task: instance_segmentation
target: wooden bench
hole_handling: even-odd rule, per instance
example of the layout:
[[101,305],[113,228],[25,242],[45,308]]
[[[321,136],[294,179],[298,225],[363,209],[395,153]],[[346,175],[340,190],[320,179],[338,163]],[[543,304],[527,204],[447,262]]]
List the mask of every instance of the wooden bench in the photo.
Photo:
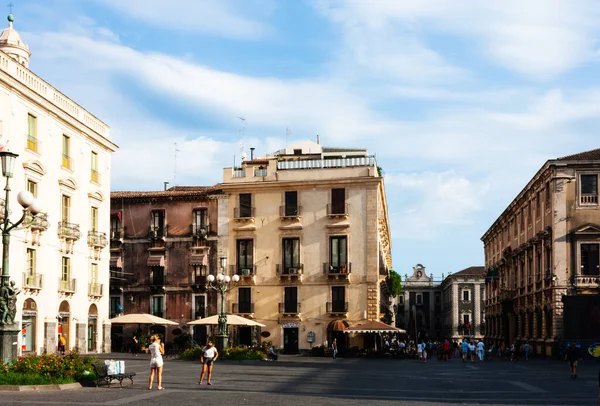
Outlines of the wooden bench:
[[108,374],[107,365],[99,363],[94,364],[94,368],[96,376],[96,387],[98,387],[100,382],[105,382],[109,388],[113,380],[117,380],[122,388],[123,385],[122,383],[124,379],[130,379],[132,386],[133,384],[133,377],[137,374],[133,373],[112,374]]

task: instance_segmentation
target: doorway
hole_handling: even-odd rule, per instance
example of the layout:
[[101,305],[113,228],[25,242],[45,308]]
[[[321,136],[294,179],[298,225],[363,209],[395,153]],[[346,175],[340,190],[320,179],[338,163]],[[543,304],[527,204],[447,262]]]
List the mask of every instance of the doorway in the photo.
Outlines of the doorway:
[[249,347],[252,346],[252,327],[244,326],[245,327],[240,326],[239,328],[238,326],[238,340],[240,345],[245,345]]
[[71,348],[70,335],[70,304],[66,301],[62,301],[59,308],[58,333],[64,337],[65,341],[65,350],[69,350]]
[[284,353],[291,354],[298,353],[299,349],[298,340],[298,328],[284,328]]
[[87,341],[87,351],[92,352],[96,351],[97,347],[97,325],[98,311],[96,306],[97,305],[93,304],[89,307],[88,314]]

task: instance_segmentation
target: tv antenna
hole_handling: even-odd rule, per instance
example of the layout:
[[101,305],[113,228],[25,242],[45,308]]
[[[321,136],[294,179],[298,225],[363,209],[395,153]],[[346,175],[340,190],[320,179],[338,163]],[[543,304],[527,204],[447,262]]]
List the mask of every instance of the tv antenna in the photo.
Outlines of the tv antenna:
[[244,117],[238,116],[237,117],[241,122],[242,126],[239,131],[241,133],[241,137],[244,138],[245,136],[246,124],[246,120]]
[[288,127],[286,127],[286,146],[287,148],[288,140],[288,139],[292,132],[290,128]]
[[176,184],[177,168],[177,160],[178,152],[180,152],[180,151],[177,146],[177,142],[174,142],[174,172],[173,183]]

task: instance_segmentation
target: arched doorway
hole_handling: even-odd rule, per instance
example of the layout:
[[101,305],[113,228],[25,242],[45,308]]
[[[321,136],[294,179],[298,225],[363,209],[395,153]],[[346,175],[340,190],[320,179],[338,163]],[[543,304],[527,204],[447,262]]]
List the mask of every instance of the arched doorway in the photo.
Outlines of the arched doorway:
[[[328,324],[327,328],[328,342],[329,348],[335,337],[337,344],[339,353],[342,354],[344,353],[347,347],[348,334],[344,333],[344,331],[348,330],[349,326],[348,322],[344,320],[334,320]],[[366,337],[365,335],[365,340],[369,340]],[[365,349],[367,344],[365,343]]]
[[29,298],[25,300],[23,307],[22,322],[21,341],[21,349],[22,353],[35,352],[36,333],[37,327],[36,323],[37,317],[37,307],[36,303],[33,299]]
[[88,311],[87,341],[87,351],[92,352],[96,351],[97,347],[97,338],[98,328],[97,324],[98,320],[98,312],[97,308],[95,304],[91,304]]
[[70,304],[65,300],[60,303],[58,315],[58,333],[64,337],[66,343],[65,346],[65,350],[71,349],[70,334]]

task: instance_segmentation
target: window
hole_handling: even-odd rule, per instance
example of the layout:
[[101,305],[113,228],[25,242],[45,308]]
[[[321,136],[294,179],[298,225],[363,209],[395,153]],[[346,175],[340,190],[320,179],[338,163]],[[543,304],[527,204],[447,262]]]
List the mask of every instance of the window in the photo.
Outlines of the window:
[[199,296],[195,296],[194,307],[194,319],[198,319],[206,317],[206,296],[204,295],[197,295]]
[[462,299],[464,302],[470,302],[470,290],[466,289],[464,291],[463,289],[462,296],[463,296]]
[[115,317],[122,312],[121,298],[118,296],[111,296],[110,299],[110,316],[111,318]]
[[252,202],[252,195],[249,193],[243,193],[239,195],[239,218],[249,218],[253,217]]
[[285,216],[295,216],[299,214],[298,205],[298,193],[295,191],[286,191],[285,194]]
[[581,244],[580,252],[581,254],[581,275],[600,275],[600,271],[599,244]]
[[399,304],[402,305],[404,304],[404,297],[405,296],[401,295],[399,297]]
[[347,311],[345,303],[345,287],[341,286],[332,287],[332,302],[331,309],[332,307],[332,312],[337,313],[345,312]]
[[164,297],[162,296],[153,296],[152,299],[152,314],[155,316],[160,317],[164,317],[163,313],[164,309]]
[[70,258],[66,257],[62,257],[62,266],[61,281],[66,282],[70,281]]
[[532,220],[532,202],[530,201],[527,205],[527,220],[528,224],[531,224]]
[[293,152],[294,155],[302,155],[302,149],[294,149]]
[[238,273],[243,274],[251,274],[253,269],[253,240],[237,240],[237,257]]
[[516,215],[513,219],[513,234],[515,237],[519,234],[518,233],[517,217]]
[[536,200],[536,214],[539,218],[540,214],[541,210],[540,211],[541,205],[541,194],[539,190],[536,195],[535,202]]
[[348,264],[347,259],[347,236],[334,236],[330,238],[330,272],[337,273],[346,273]]
[[153,286],[164,286],[166,283],[165,278],[164,267],[152,267],[151,271],[150,272],[150,284]]
[[71,201],[70,197],[66,195],[62,195],[61,202],[61,207],[62,221],[68,223],[70,222],[70,211]]
[[551,250],[547,248],[545,248],[545,270],[546,276],[550,276],[551,266]]
[[38,192],[37,191],[38,187],[37,183],[29,179],[27,179],[26,188],[26,190],[30,192],[34,197],[37,197]]
[[30,277],[34,277],[36,272],[36,251],[37,250],[28,248],[27,251],[27,273],[28,281]]
[[121,233],[120,234],[121,228],[121,221],[120,214],[114,213],[112,213],[110,219],[111,238],[119,238]]
[[204,265],[193,265],[193,271],[194,283],[197,284],[202,284],[205,282],[202,278],[206,276],[207,276],[207,267]]
[[31,151],[38,152],[37,128],[37,118],[29,113],[28,116],[28,122],[27,145],[27,149]]
[[536,254],[536,275],[538,280],[541,279],[542,271],[542,254],[540,249]]
[[239,307],[238,313],[248,314],[252,313],[251,292],[251,288],[246,287],[244,288],[238,288],[238,309]]
[[68,169],[73,169],[71,168],[70,147],[70,137],[67,136],[63,134],[62,139],[62,166]]
[[418,306],[419,305],[423,304],[423,295],[421,293],[417,293],[415,297],[415,302]]
[[525,215],[525,211],[526,210],[522,209],[520,215],[520,226],[521,232],[524,232],[525,227],[524,226],[525,222],[524,221]]
[[470,314],[463,314],[463,323],[464,325],[468,325],[470,322]]
[[98,208],[96,207],[91,207],[90,212],[90,228],[92,232],[97,232],[98,228]]
[[154,233],[156,237],[162,237],[164,234],[164,210],[153,210],[151,213],[151,229],[150,231]]
[[438,306],[441,304],[441,300],[440,295],[437,295],[436,293],[435,298],[435,305]]
[[290,238],[286,239],[283,239],[283,274],[297,273],[298,269],[300,265],[300,242],[299,238]]
[[193,209],[193,235],[208,235],[208,212],[206,208]]
[[550,181],[546,182],[545,193],[545,201],[546,209],[548,209],[550,205],[551,198],[551,194]]
[[98,155],[97,153],[92,151],[91,154],[91,181],[98,183],[99,183],[100,179],[98,169]]
[[297,287],[284,287],[284,313],[298,313],[298,291]]
[[90,284],[93,286],[97,284],[98,282],[98,265],[97,263],[93,263],[91,264],[90,273]]
[[581,189],[580,204],[589,204],[598,205],[598,177],[595,173],[594,175],[581,175]]
[[345,188],[337,188],[332,190],[331,201],[331,214],[346,214],[345,201]]

